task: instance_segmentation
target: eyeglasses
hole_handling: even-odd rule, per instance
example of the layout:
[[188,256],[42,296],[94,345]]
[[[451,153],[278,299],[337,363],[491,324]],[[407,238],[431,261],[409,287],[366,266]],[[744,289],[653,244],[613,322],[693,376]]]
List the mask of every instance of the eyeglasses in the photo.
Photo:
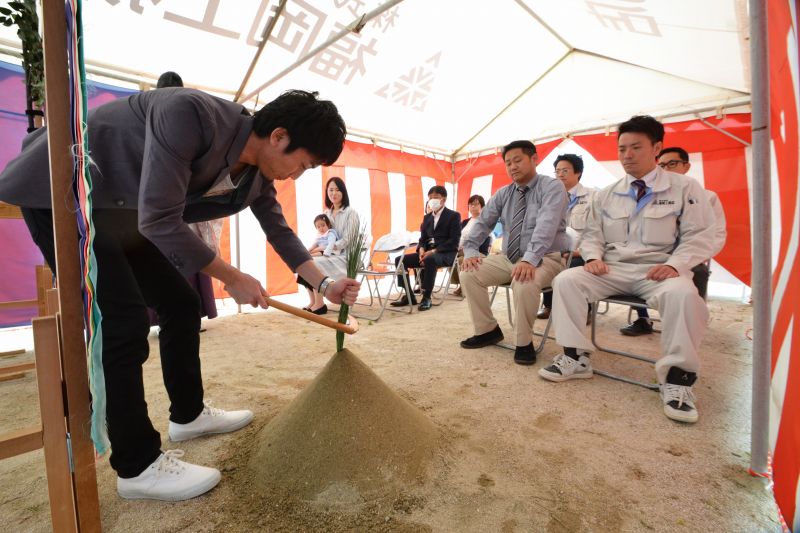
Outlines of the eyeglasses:
[[671,169],[675,168],[678,164],[684,164],[688,163],[687,161],[679,160],[671,160],[669,161],[664,162],[657,164],[662,168]]
[[567,174],[569,173],[570,169],[558,169],[554,171],[556,175]]

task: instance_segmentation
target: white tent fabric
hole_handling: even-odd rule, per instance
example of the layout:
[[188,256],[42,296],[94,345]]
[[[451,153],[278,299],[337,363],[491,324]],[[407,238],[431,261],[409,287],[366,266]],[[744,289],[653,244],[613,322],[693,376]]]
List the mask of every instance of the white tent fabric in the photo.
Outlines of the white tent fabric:
[[[351,132],[452,156],[503,145],[511,138],[536,139],[615,124],[637,112],[666,116],[750,102],[745,0],[526,0],[352,0],[287,0],[282,9],[280,0],[87,0],[84,25],[86,61],[90,72],[104,72],[150,83],[167,69],[180,73],[186,84],[233,97],[245,79],[264,32],[277,11],[281,11],[242,94],[248,106],[257,107],[289,88],[315,90],[338,104]],[[359,34],[347,33],[312,57],[310,53],[367,12],[382,7],[388,9],[367,22]],[[0,27],[0,45],[8,51],[20,48],[14,29]]]

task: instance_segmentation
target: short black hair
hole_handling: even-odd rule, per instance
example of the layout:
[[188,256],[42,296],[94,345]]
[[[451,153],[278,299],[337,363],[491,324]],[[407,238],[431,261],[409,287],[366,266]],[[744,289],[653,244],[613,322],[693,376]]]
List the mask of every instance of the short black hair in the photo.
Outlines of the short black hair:
[[507,152],[513,149],[520,148],[526,154],[530,157],[536,154],[537,152],[535,145],[531,141],[525,140],[517,140],[508,144],[503,148],[502,153],[503,159]]
[[640,133],[644,134],[650,139],[652,143],[663,142],[665,132],[663,124],[651,116],[647,115],[637,115],[632,117],[628,120],[620,124],[618,128],[618,137],[625,133]]
[[342,207],[349,207],[350,204],[346,186],[344,181],[339,177],[334,176],[329,179],[326,183],[325,188],[323,192],[324,196],[324,203],[327,208],[332,209],[333,205],[327,193],[327,190],[331,182],[335,183],[337,187],[342,194]]
[[286,149],[288,153],[300,148],[306,149],[324,165],[328,166],[333,164],[342,152],[346,133],[346,126],[336,107],[331,101],[318,99],[318,93],[299,90],[289,90],[264,106],[254,114],[253,131],[260,138],[268,137],[276,128],[286,128],[290,141]]
[[480,195],[475,194],[477,195],[472,195],[468,200],[468,205],[472,204],[472,203],[477,201],[481,206],[482,208],[485,207],[485,202],[484,198]]
[[572,168],[575,173],[580,175],[579,180],[582,175],[584,168],[584,163],[581,156],[577,154],[567,153],[569,154],[560,154],[554,162],[554,167],[555,169],[560,161],[566,161],[571,164]]
[[180,87],[184,86],[182,79],[178,74],[172,71],[167,71],[160,75],[157,81],[156,88]]
[[665,148],[660,151],[657,157],[658,158],[662,157],[664,154],[672,152],[677,153],[683,162],[689,162],[689,156],[688,152],[684,149],[680,147],[668,147],[670,148]]
[[314,223],[315,225],[317,221],[323,221],[329,228],[333,227],[330,219],[325,213],[317,215],[314,219]]
[[447,191],[445,187],[440,185],[436,185],[432,187],[431,187],[429,191],[428,192],[428,197],[432,194],[436,193],[446,198],[448,196]]

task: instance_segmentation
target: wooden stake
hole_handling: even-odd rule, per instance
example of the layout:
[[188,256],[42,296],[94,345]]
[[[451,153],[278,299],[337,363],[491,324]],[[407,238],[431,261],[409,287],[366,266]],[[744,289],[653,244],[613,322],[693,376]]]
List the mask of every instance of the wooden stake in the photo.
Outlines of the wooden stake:
[[55,316],[32,319],[37,370],[37,377],[43,434],[43,444],[53,531],[74,532],[78,529],[75,497],[73,491],[68,443],[60,359],[59,335]]
[[67,401],[68,430],[70,435],[74,470],[73,479],[79,530],[83,532],[100,531],[101,525],[94,458],[94,450],[90,433],[90,412],[86,346],[84,340],[83,300],[82,295],[77,224],[72,188],[73,168],[69,90],[65,5],[63,0],[42,0],[43,46],[45,69],[46,114],[51,180],[51,190],[60,314],[61,349]]

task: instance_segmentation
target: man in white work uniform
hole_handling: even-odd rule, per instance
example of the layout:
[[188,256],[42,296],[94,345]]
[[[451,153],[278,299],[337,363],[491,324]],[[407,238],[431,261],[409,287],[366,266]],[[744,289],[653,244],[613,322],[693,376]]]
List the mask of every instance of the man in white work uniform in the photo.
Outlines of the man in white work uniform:
[[[592,200],[597,190],[593,188],[584,186],[580,182],[585,167],[581,155],[567,153],[558,155],[554,163],[554,168],[556,176],[565,186],[568,196],[568,201],[566,219],[567,227],[572,229],[572,257],[568,268],[580,267],[585,264],[580,252],[580,244],[583,232],[586,226]],[[536,318],[547,320],[550,316],[552,307],[552,292],[545,292],[542,296],[543,306]]]
[[[691,167],[688,151],[680,147],[669,147],[663,149],[658,156],[658,165],[663,169],[681,174],[687,175]],[[716,193],[706,188],[706,194],[712,206],[715,220],[715,239],[711,259],[723,249],[726,239],[726,220],[723,208]],[[634,322],[620,329],[621,334],[629,336],[639,336],[653,333],[653,328],[647,309],[636,308],[637,318]],[[705,299],[710,272],[706,260],[692,268],[693,276],[693,281],[701,297]]]
[[662,124],[650,116],[635,116],[620,125],[618,131],[618,155],[627,175],[596,194],[580,249],[586,262],[583,269],[567,269],[554,279],[553,315],[556,340],[565,350],[548,366],[539,370],[540,377],[554,382],[593,377],[589,354],[595,348],[585,334],[586,304],[616,294],[630,294],[644,299],[659,311],[664,326],[662,334],[662,355],[655,367],[665,415],[674,420],[691,423],[698,419],[692,387],[699,371],[698,348],[706,329],[708,313],[705,303],[692,283],[691,268],[711,256],[714,240],[714,220],[705,192],[696,180],[660,168],[656,163],[656,157],[662,148],[664,129]]

